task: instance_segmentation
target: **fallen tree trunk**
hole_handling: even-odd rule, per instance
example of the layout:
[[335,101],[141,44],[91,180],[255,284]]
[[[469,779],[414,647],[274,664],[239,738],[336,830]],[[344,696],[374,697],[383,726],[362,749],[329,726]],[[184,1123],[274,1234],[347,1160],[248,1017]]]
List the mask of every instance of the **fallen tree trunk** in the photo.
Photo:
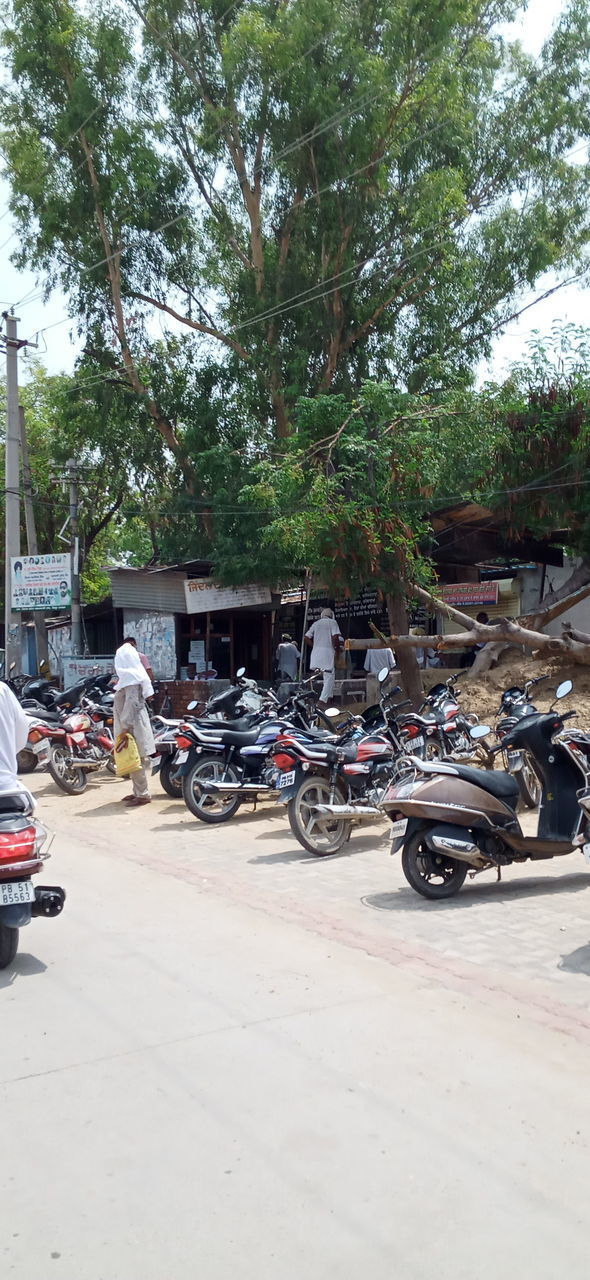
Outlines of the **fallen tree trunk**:
[[384,636],[371,624],[375,639],[348,640],[347,647],[352,650],[389,647],[395,649],[429,647],[439,651],[450,651],[484,645],[470,671],[470,676],[476,676],[489,667],[504,649],[511,646],[530,650],[533,658],[560,657],[581,665],[590,665],[590,637],[564,624],[562,637],[548,636],[539,629],[590,595],[590,582],[557,601],[553,601],[533,614],[523,615],[518,619],[499,618],[493,623],[480,623],[420,587],[412,588],[413,595],[432,609],[462,626],[463,630],[456,633],[421,636],[406,634]]

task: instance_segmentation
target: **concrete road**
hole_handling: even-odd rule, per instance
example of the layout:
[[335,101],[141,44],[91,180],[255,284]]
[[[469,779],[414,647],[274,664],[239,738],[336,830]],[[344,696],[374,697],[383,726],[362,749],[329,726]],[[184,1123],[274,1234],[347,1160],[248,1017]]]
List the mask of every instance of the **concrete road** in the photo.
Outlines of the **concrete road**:
[[[585,924],[580,865],[560,873],[568,888],[556,894],[553,869],[544,882],[516,879],[512,892],[478,880],[463,892],[470,909],[431,909],[409,895],[380,845],[380,829],[351,841],[349,856],[317,862],[303,855],[287,832],[283,813],[246,814],[219,830],[194,823],[182,805],[162,799],[132,814],[119,805],[123,785],[108,779],[72,800],[40,780],[41,814],[57,833],[45,880],[64,883],[70,897],[60,920],[34,922],[21,936],[21,955],[0,978],[1,1055],[0,1276],[18,1280],[301,1280],[393,1280],[482,1280],[516,1276],[521,1280],[586,1280],[589,1110],[587,982],[583,965],[559,967],[560,953],[581,940]],[[547,932],[540,973],[514,974],[512,903],[533,919],[534,955]],[[500,955],[495,966],[460,951],[461,930],[486,937],[486,919]],[[376,910],[370,894],[395,898],[396,909]]]

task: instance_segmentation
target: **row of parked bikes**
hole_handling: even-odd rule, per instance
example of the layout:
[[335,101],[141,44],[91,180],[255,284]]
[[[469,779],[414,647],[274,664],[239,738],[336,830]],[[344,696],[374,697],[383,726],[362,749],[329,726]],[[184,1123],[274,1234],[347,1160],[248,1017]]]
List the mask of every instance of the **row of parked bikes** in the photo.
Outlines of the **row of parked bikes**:
[[[494,728],[480,725],[476,716],[462,709],[456,675],[433,686],[418,713],[402,698],[387,669],[379,673],[380,700],[358,715],[320,708],[313,678],[295,687],[281,703],[272,690],[263,690],[240,669],[231,687],[211,698],[200,715],[192,702],[181,719],[152,714],[156,748],[154,770],[166,795],[183,800],[194,817],[208,824],[227,823],[244,804],[272,800],[286,805],[291,829],[302,847],[317,857],[338,853],[358,827],[386,814],[393,824],[393,852],[401,851],[405,877],[416,891],[429,898],[446,897],[458,891],[468,872],[473,875],[520,861],[552,858],[582,845],[590,858],[590,736],[563,726],[576,713],[540,712],[532,700],[534,689],[550,678],[546,675],[503,691]],[[111,676],[90,676],[62,694],[43,681],[30,682],[18,691],[32,723],[23,768],[44,763],[59,787],[72,795],[84,790],[90,774],[104,768],[114,773]],[[532,810],[540,805],[539,831],[535,838],[524,836],[517,815],[519,803]],[[571,692],[571,681],[557,689],[556,703]],[[504,770],[494,768],[497,754],[503,755]]]

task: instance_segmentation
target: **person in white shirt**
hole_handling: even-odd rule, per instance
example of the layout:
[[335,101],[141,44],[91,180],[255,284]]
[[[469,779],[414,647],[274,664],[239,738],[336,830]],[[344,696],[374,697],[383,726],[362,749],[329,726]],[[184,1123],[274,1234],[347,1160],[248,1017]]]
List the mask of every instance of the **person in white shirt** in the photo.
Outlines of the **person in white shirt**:
[[377,649],[367,649],[364,665],[365,671],[371,675],[377,675],[385,667],[390,671],[395,669],[395,658],[391,648],[381,648]]
[[326,705],[334,693],[335,673],[335,658],[344,641],[331,609],[323,609],[319,619],[310,627],[305,636],[306,642],[312,649],[310,660],[310,670],[320,670],[323,675],[323,684],[320,702]]
[[31,723],[12,691],[7,684],[0,682],[0,793],[26,790],[18,778],[17,754],[26,744]]

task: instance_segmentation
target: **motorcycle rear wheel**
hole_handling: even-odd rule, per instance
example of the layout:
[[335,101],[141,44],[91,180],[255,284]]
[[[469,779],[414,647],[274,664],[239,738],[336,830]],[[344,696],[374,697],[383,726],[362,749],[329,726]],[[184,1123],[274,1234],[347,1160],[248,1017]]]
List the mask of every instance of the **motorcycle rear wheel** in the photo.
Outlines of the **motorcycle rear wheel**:
[[[351,823],[343,818],[314,815],[313,810],[315,805],[330,803],[331,797],[330,783],[325,777],[312,775],[305,778],[294,797],[288,802],[288,816],[291,829],[299,843],[308,851],[316,856],[327,856],[337,853],[347,841],[351,830]],[[335,794],[335,803],[346,804],[346,796],[338,785]]]
[[19,929],[0,925],[0,970],[8,967],[16,956],[19,938]]
[[87,787],[88,779],[86,771],[68,765],[69,748],[60,746],[52,746],[48,766],[48,771],[58,787],[67,794],[73,795],[82,793]]
[[222,797],[201,790],[199,782],[236,782],[239,786],[239,780],[236,770],[230,765],[226,765],[218,756],[202,756],[182,780],[182,795],[188,808],[193,815],[203,821],[212,824],[218,824],[226,821],[233,817],[242,802],[239,794],[229,793]]
[[435,854],[428,847],[425,840],[425,829],[414,833],[403,847],[402,856],[402,868],[406,879],[415,892],[430,900],[437,900],[452,896],[458,892],[464,883],[468,869],[468,864],[452,858],[446,854]]
[[24,748],[17,753],[17,758],[18,772],[21,774],[32,773],[37,768],[38,762],[38,758],[34,752],[26,748]]
[[159,775],[161,785],[165,793],[170,797],[174,799],[183,799],[183,783],[182,778],[174,779],[171,775],[178,767],[173,757],[164,759],[160,768]]

